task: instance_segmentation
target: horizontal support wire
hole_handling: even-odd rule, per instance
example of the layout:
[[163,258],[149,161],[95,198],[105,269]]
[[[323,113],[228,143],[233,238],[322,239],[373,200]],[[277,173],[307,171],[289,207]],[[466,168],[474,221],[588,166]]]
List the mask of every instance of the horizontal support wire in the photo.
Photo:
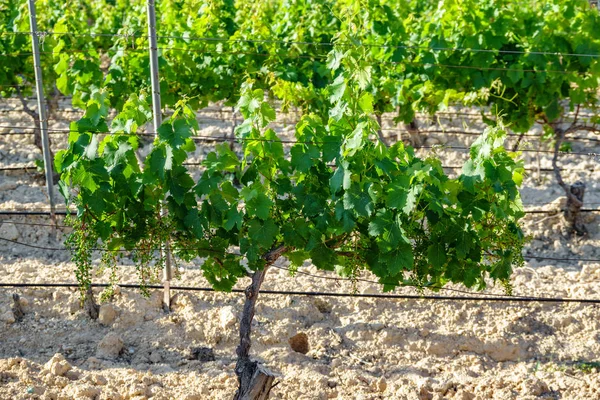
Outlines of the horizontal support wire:
[[[486,295],[474,296],[439,296],[419,295],[397,294],[382,294],[346,293],[336,292],[271,290],[260,290],[261,294],[271,295],[304,296],[314,296],[369,298],[388,300],[421,300],[444,301],[451,301],[506,302],[531,303],[570,303],[593,304],[600,304],[600,299],[586,299],[554,297],[539,297],[493,296]],[[73,283],[0,283],[0,287],[13,288],[25,287],[52,288],[79,288],[80,285]],[[245,293],[245,289],[233,289],[229,292],[222,292],[210,287],[170,286],[171,290],[226,293]],[[119,284],[118,287],[139,289],[141,285],[131,284]],[[163,285],[143,285],[148,289],[164,289]],[[91,287],[110,287],[111,285],[106,283],[94,284],[92,282]]]
[[[12,215],[17,216],[21,215],[36,216],[43,216],[50,215],[50,211],[31,211],[27,209],[21,210],[0,210],[0,216]],[[554,209],[552,210],[523,210],[524,214],[557,214],[563,211]],[[581,208],[578,212],[589,213],[600,213],[600,209],[588,208]],[[58,215],[77,215],[77,211],[70,211],[60,210],[55,213]]]
[[[450,119],[460,118],[477,120],[481,121],[482,117],[482,114],[473,112],[451,111],[437,111],[433,114],[419,113],[416,114],[416,120],[422,119],[429,120],[433,118]],[[71,113],[84,114],[85,111],[80,109],[60,109],[55,112],[58,113]],[[207,111],[207,107],[201,111],[230,115],[232,112],[227,109]],[[584,120],[599,116],[595,114],[587,114],[580,112],[577,117]],[[16,108],[14,109],[0,109],[0,113],[19,112],[23,112],[23,109]],[[575,113],[569,112],[563,116],[565,121],[570,122],[575,117]],[[17,98],[0,98],[0,103],[5,100],[21,101]],[[219,118],[207,117],[204,119],[215,119],[221,121],[225,121],[224,117]],[[525,134],[525,136],[538,137],[538,134]],[[394,120],[390,118],[384,118],[383,122]],[[492,119],[493,115],[483,115],[487,118]],[[515,133],[509,135],[520,136],[520,134]],[[398,129],[396,128],[382,128],[385,129]],[[28,101],[35,101],[33,99]],[[600,127],[598,129],[600,132]]]
[[[48,211],[41,210],[19,209],[16,210],[12,209],[10,210],[0,210],[0,216],[5,215],[49,215]],[[563,211],[554,209],[555,210],[524,210],[524,214],[540,214],[557,213]],[[59,210],[56,214],[63,215],[75,215],[78,213],[72,209],[72,211],[64,210]],[[588,208],[582,208],[578,211],[583,212],[600,212],[600,209]],[[547,203],[537,203],[537,205],[544,205]],[[600,204],[600,203],[588,203],[591,204]],[[529,204],[524,204],[525,207]],[[535,203],[530,204],[534,205]]]
[[[386,61],[374,62],[369,65],[374,66],[380,66],[389,65],[387,66],[409,65],[421,67],[428,67],[433,66],[454,69],[462,69],[484,71],[524,72],[545,73],[571,75],[583,75],[587,74],[579,71],[552,70],[548,69],[519,69],[503,67],[483,67],[464,65],[458,65],[438,63],[427,63],[404,60],[402,61]],[[274,58],[278,57],[290,59],[307,59],[316,62],[327,59],[327,55],[312,56],[300,55],[287,55],[266,53],[235,51],[236,52],[219,51],[209,51],[205,49],[198,49],[159,47],[158,50],[165,51],[178,51],[191,53],[212,54],[241,55],[253,56],[267,58]],[[0,58],[10,56],[10,54],[0,54]],[[28,55],[28,53],[15,53],[20,54]],[[85,51],[76,51],[80,53]],[[128,51],[126,49],[121,50]]]
[[[565,262],[600,262],[600,259],[582,258],[570,258],[550,257],[534,255],[523,255],[523,259],[536,260],[545,260]],[[70,251],[67,247],[50,247],[35,245],[14,240],[0,237],[0,241],[2,241],[27,247],[41,250],[54,251]],[[141,250],[145,251],[148,250],[144,248],[140,249],[135,248],[127,250],[123,249],[113,250],[109,250],[102,248],[94,248],[90,250],[101,252],[111,252],[126,253],[137,250]],[[211,248],[207,248],[190,247],[181,250],[200,251],[212,252],[218,254],[223,254],[224,251]],[[238,253],[225,252],[228,254],[238,256],[242,256],[242,254]]]
[[[189,137],[193,140],[200,142],[262,142],[290,144],[330,144],[339,143],[339,141],[321,141],[319,140],[307,141],[280,139],[280,140],[260,138],[235,138],[204,136],[196,136]],[[430,146],[420,146],[415,149],[430,149],[445,150],[468,151],[471,147],[459,146],[434,145]],[[81,133],[104,134],[118,134],[113,132],[82,131],[69,129],[54,129],[48,131],[53,132],[70,133],[74,132]],[[574,155],[594,157],[599,157],[600,153],[590,152],[574,152],[558,151],[557,154],[562,155]],[[555,154],[554,150],[522,149],[518,152],[540,153]],[[158,133],[152,132],[145,132],[143,133],[117,133],[122,135],[141,136],[153,136]],[[37,130],[37,128],[21,128],[28,129]],[[0,134],[1,136],[7,134]]]
[[[515,54],[528,55],[550,55],[560,57],[579,57],[600,58],[600,54],[582,53],[558,52],[531,50],[512,50],[490,49],[483,49],[463,47],[435,47],[411,45],[399,45],[383,44],[324,42],[300,41],[293,41],[266,39],[233,39],[225,37],[207,37],[189,36],[165,35],[158,35],[156,39],[164,39],[181,40],[186,42],[193,41],[216,42],[247,43],[268,44],[299,45],[308,45],[326,47],[330,48],[335,46],[355,48],[361,47],[366,48],[410,49],[440,52],[460,52],[483,53]],[[63,35],[75,37],[110,37],[133,38],[148,38],[148,35],[132,34],[106,33],[79,33],[63,32],[41,31],[35,33],[38,34],[59,36]],[[30,35],[33,33],[26,31],[0,32],[0,35]]]
[[[38,170],[38,166],[10,166],[8,167],[0,167],[0,171],[20,171],[25,172]],[[531,167],[533,168],[524,168],[528,172],[538,172],[550,173],[555,171],[551,168],[540,168],[540,169]],[[578,172],[592,172],[595,170],[591,169],[592,170],[577,168],[564,168],[559,171]],[[197,167],[202,166],[202,162],[188,162],[181,164],[184,166],[195,166]],[[462,166],[452,166],[442,165],[442,169],[446,169],[459,170],[463,168]],[[545,202],[538,204],[546,204]]]
[[[298,269],[292,269],[285,267],[274,265],[270,267],[289,272],[291,274],[298,274],[321,280],[327,280],[347,282],[354,284],[360,282],[381,285],[383,282],[358,277],[346,278],[335,276],[331,276],[320,274],[314,274]],[[464,294],[478,294],[471,291],[445,287],[427,286],[428,289],[446,291]],[[531,296],[516,294],[514,292],[509,296],[512,298],[531,298]],[[491,293],[483,293],[487,296],[491,296],[506,297],[506,294]],[[402,287],[415,288],[413,286],[403,284],[398,287]],[[553,296],[543,292],[542,297],[551,297]]]
[[[480,136],[482,132],[475,131],[438,129],[432,130],[430,129],[416,130],[415,133],[424,135],[433,133],[434,134],[460,135],[471,136]],[[58,135],[63,135],[75,132],[84,133],[111,134],[117,134],[119,133],[105,132],[81,131],[73,129],[48,128],[49,134]],[[507,137],[512,138],[517,138],[522,137],[527,138],[542,139],[542,135],[530,134],[507,133]],[[0,129],[13,129],[39,131],[41,128],[33,127],[28,127],[8,125],[0,125]],[[568,142],[587,141],[600,143],[600,139],[596,138],[580,137],[573,137],[564,140]],[[0,136],[34,135],[37,132],[2,132]],[[392,128],[380,128],[381,131],[385,131],[403,133],[410,133],[407,129],[397,127]],[[138,132],[134,133],[121,133],[142,136],[156,136],[153,132]],[[590,127],[586,126],[587,130],[600,132],[600,128]],[[284,122],[279,122],[275,121],[271,123],[276,125],[287,124]],[[196,137],[209,139],[214,137],[192,136],[192,139]],[[295,121],[291,123],[287,122],[288,125],[295,125],[300,121]],[[238,140],[236,139],[228,138],[227,140]],[[217,139],[224,139],[221,137],[215,137]],[[223,121],[221,118],[217,120]]]
[[36,166],[12,166],[10,167],[0,167],[0,171],[25,171],[37,170],[38,167]]

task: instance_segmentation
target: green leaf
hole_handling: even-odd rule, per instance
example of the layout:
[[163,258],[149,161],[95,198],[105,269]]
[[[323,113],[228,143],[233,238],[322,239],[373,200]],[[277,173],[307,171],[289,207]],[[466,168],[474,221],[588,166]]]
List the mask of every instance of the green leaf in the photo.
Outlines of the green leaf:
[[306,172],[310,170],[314,163],[314,160],[320,156],[320,152],[318,148],[313,145],[299,144],[295,144],[291,149],[291,166],[296,169],[302,172]]
[[352,185],[351,189],[346,191],[343,196],[344,209],[348,210],[352,210],[360,216],[364,217],[368,217],[373,213],[374,209],[374,205],[372,202],[371,198],[366,190],[361,190],[357,183],[356,185]]
[[232,230],[236,225],[239,231],[242,229],[243,220],[243,216],[238,212],[237,207],[238,206],[235,206],[228,211],[223,227],[228,231]]
[[90,143],[86,146],[84,154],[84,158],[85,157],[89,159],[93,159],[96,158],[96,154],[98,149],[98,136],[94,134],[91,135]]
[[183,202],[185,194],[194,186],[194,181],[188,173],[186,168],[178,166],[171,172],[170,177],[168,181],[170,194],[171,194],[177,203],[181,205]]
[[358,102],[360,107],[364,113],[368,114],[372,114],[374,110],[373,109],[373,97],[370,93],[366,92],[359,98]]
[[191,208],[187,213],[184,219],[184,223],[186,227],[190,229],[194,236],[199,239],[203,237],[203,230],[201,222],[199,216],[197,208]]
[[310,252],[312,262],[317,268],[325,270],[333,270],[337,262],[337,257],[334,251],[328,248],[324,244],[320,243],[314,248]]
[[276,238],[279,233],[279,229],[273,220],[269,219],[263,222],[256,219],[251,219],[248,224],[248,234],[252,241],[258,243],[262,248],[266,249],[270,249],[275,243]]
[[374,219],[369,222],[368,228],[368,232],[370,236],[376,237],[382,235],[385,231],[390,229],[392,224],[391,217],[391,213],[387,210],[379,210],[376,215]]
[[258,192],[247,204],[247,209],[250,216],[255,216],[263,220],[267,220],[270,215],[270,210],[273,205],[273,203],[269,197],[262,192]]
[[340,74],[329,87],[330,95],[329,99],[331,103],[335,103],[339,101],[343,96],[345,92],[346,88],[346,83],[343,74]]
[[366,126],[366,123],[360,122],[345,141],[344,144],[344,156],[350,156],[354,155],[357,151],[363,147],[364,139],[364,130]]
[[331,193],[335,194],[341,189],[349,189],[351,185],[351,173],[348,169],[348,163],[344,161],[340,163],[332,175],[330,179],[330,187]]
[[331,51],[330,51],[327,57],[327,62],[326,64],[328,69],[332,71],[336,71],[340,66],[341,62],[343,58],[343,53],[339,50],[335,49]]
[[159,138],[164,141],[170,146],[176,148],[183,146],[186,142],[188,138],[192,135],[192,130],[188,123],[183,119],[177,119],[172,122],[168,121],[164,122],[158,129]]
[[427,251],[427,256],[429,261],[434,268],[441,270],[444,266],[446,262],[447,258],[445,247],[443,243],[439,242],[436,242],[428,246]]
[[165,172],[172,169],[172,148],[164,145],[158,145],[151,151],[146,160],[146,164],[149,168],[149,173],[154,176],[156,176],[163,180],[165,179]]
[[398,246],[393,250],[381,256],[381,261],[387,265],[387,269],[384,274],[377,275],[383,278],[396,275],[405,270],[409,271],[413,269],[414,258],[411,246],[406,244]]
[[260,109],[261,121],[262,126],[266,126],[268,123],[274,121],[276,118],[276,114],[274,110],[267,102],[263,102],[261,105]]
[[292,266],[299,267],[303,266],[304,262],[309,259],[310,259],[310,255],[308,252],[301,250],[297,250],[292,252],[286,253],[286,257],[290,262]]
[[92,174],[87,171],[84,167],[80,165],[73,173],[72,176],[73,184],[79,185],[93,193],[99,188],[98,184],[96,183]]
[[353,77],[356,79],[360,89],[365,90],[370,83],[371,79],[371,75],[372,67],[370,66],[363,66],[354,71]]

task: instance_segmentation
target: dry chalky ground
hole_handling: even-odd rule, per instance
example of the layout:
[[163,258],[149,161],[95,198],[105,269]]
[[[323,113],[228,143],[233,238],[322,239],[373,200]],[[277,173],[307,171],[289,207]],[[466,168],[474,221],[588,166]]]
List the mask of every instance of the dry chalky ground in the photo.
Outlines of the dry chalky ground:
[[[276,399],[600,399],[600,307],[593,304],[474,302],[290,296],[261,294],[254,324],[252,354],[280,376],[271,396]],[[79,307],[78,291],[64,288],[0,288],[0,399],[231,399],[238,383],[234,374],[238,319],[243,300],[241,293],[175,292],[172,313],[162,311],[160,290],[145,299],[138,290],[121,288],[111,301],[102,305],[99,321],[90,321]],[[555,297],[600,298],[600,261],[568,262],[534,259],[513,275],[514,294]],[[546,257],[600,259],[599,213],[588,213],[585,217],[590,234],[586,239],[567,238],[561,234],[561,215],[528,214],[523,225],[531,240],[526,254]],[[31,248],[0,240],[0,281],[39,283],[74,282],[73,266],[67,252]],[[35,173],[0,172],[0,210],[47,208],[44,181]],[[46,217],[1,216],[0,231],[0,238],[59,249],[67,230],[21,224],[50,222]],[[566,182],[586,181],[586,207],[600,208],[600,168],[598,159],[582,156],[560,157]],[[292,279],[284,269],[271,269],[263,288],[280,290],[352,292],[353,285],[299,274]],[[527,208],[559,209],[562,195],[551,174],[530,173],[520,191]],[[4,166],[30,165],[40,155],[29,136],[0,137],[0,163]],[[212,108],[201,115],[202,135],[221,135],[230,130],[227,120],[218,123],[218,109]],[[208,286],[197,264],[182,265],[180,286]],[[527,154],[527,164],[549,168],[551,154]],[[121,268],[122,283],[137,283],[133,265],[126,260]],[[430,143],[468,144],[468,139],[429,135]],[[443,152],[444,165],[459,165],[464,159],[464,154]],[[5,122],[26,124],[26,116],[16,112],[1,115]],[[380,286],[359,281],[357,293],[380,293]],[[13,311],[13,293],[18,293],[24,316],[20,322]],[[300,334],[308,339],[294,351],[289,339]],[[600,151],[598,147],[575,144],[574,151]],[[65,145],[65,138],[54,137],[55,150]],[[200,160],[209,149],[199,148],[193,160]],[[486,293],[504,293],[500,287],[490,287]],[[95,282],[107,282],[107,275],[99,273]],[[323,275],[310,265],[302,271]],[[66,118],[56,128],[69,126]],[[396,292],[414,294],[413,290],[403,289]],[[446,121],[460,126],[461,121]]]

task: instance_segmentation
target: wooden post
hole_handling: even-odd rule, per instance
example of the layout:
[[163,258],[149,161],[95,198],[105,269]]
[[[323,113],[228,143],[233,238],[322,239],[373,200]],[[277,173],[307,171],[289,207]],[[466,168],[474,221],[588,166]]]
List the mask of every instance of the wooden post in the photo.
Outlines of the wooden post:
[[55,208],[53,192],[53,177],[52,160],[49,141],[46,110],[43,87],[42,72],[40,59],[39,42],[36,17],[36,10],[34,0],[28,0],[29,14],[32,43],[34,66],[36,85],[36,90],[40,131],[41,135],[45,174],[47,190],[50,204],[50,211],[52,220],[55,221]]
[[[150,66],[152,93],[153,119],[154,132],[158,136],[158,130],[162,123],[161,104],[157,47],[155,3],[154,0],[147,0],[147,7],[148,29],[149,40]],[[163,248],[164,265],[163,266],[163,280],[164,290],[163,305],[166,310],[170,310],[170,281],[172,277],[170,253],[168,241]]]

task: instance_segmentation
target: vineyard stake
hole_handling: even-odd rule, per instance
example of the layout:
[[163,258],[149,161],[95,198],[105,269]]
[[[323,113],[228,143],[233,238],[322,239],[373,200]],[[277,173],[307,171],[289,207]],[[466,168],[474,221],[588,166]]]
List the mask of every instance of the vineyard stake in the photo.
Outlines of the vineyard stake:
[[48,133],[47,118],[43,88],[42,73],[40,60],[39,41],[37,27],[35,2],[32,0],[28,0],[33,55],[36,86],[36,92],[41,135],[46,183],[50,205],[51,220],[55,221],[55,208],[53,192],[53,180],[52,159],[50,153],[50,149]]
[[[148,0],[147,5],[148,28],[150,60],[150,67],[152,94],[153,122],[155,135],[158,136],[158,130],[162,123],[159,75],[157,47],[155,4],[153,0]],[[164,290],[163,305],[166,310],[170,309],[170,281],[172,277],[169,243],[167,241],[162,250],[164,259],[163,272],[163,280]]]

